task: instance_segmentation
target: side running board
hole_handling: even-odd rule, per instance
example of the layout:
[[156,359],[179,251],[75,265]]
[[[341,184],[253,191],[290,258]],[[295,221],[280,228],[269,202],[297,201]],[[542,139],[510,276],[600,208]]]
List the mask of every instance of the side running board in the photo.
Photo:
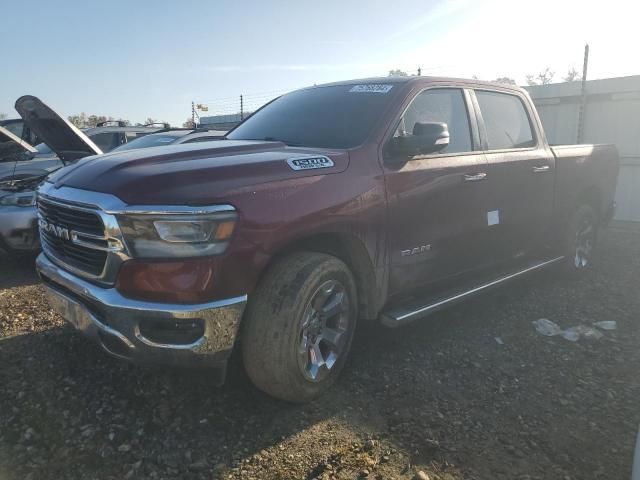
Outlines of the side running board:
[[521,276],[533,271],[543,268],[563,260],[564,256],[558,257],[533,264],[522,270],[515,272],[480,285],[465,291],[458,292],[452,295],[439,298],[434,298],[422,305],[415,307],[398,307],[382,312],[381,317],[381,323],[388,327],[397,327],[425,317],[436,311],[452,304],[463,300],[473,295]]

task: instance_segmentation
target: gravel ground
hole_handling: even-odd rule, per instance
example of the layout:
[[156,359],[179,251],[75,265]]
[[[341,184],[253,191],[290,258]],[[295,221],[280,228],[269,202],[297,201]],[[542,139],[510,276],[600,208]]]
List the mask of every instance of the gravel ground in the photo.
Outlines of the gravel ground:
[[[349,363],[336,387],[313,404],[298,406],[275,401],[254,390],[237,371],[223,388],[211,387],[206,371],[171,371],[136,367],[111,359],[68,327],[49,310],[36,277],[31,273],[33,258],[12,262],[1,258],[0,281],[0,479],[246,478],[263,479],[363,478],[386,479],[627,479],[630,475],[633,448],[640,417],[640,351],[637,346],[640,339],[640,232],[614,226],[602,237],[598,267],[585,279],[569,282],[552,269],[450,309],[429,320],[394,331],[371,325],[359,328]],[[544,337],[535,332],[531,321],[546,317],[564,328],[606,320],[616,320],[618,327],[598,340],[582,339],[574,344],[560,337]]]

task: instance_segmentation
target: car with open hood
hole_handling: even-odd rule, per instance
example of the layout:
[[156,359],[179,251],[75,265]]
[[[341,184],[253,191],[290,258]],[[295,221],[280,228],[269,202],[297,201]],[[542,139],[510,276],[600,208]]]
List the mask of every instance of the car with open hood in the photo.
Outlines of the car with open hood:
[[26,141],[32,145],[36,145],[41,142],[41,141],[34,132],[31,131],[31,130],[22,118],[15,118],[11,119],[0,120],[0,127],[1,127],[9,131],[17,137],[21,139]]
[[114,149],[113,152],[119,152],[129,150],[162,146],[176,145],[212,141],[224,139],[227,131],[213,130],[209,130],[201,128],[195,129],[182,128],[180,129],[169,129],[159,132],[147,135],[145,137],[136,139]]
[[146,135],[165,129],[167,125],[153,126],[129,126],[121,122],[104,122],[95,127],[81,130],[62,117],[36,97],[30,96],[23,96],[16,101],[15,108],[21,116],[20,132],[28,131],[30,138],[41,139],[42,143],[34,146],[18,134],[17,122],[13,122],[10,126],[0,127],[0,249],[7,251],[35,251],[39,249],[39,237],[37,233],[37,215],[35,207],[35,187],[48,175],[66,164],[87,156],[105,153],[117,147],[136,140]]

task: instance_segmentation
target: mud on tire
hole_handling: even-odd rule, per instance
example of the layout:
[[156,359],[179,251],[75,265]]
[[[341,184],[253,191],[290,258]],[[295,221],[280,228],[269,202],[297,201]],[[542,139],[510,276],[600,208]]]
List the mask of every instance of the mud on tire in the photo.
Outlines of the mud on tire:
[[294,402],[304,402],[312,400],[332,385],[344,365],[352,340],[357,318],[357,292],[354,279],[348,267],[339,259],[330,255],[312,252],[296,252],[280,260],[265,275],[249,303],[243,325],[241,345],[244,364],[248,376],[258,388],[275,397]]

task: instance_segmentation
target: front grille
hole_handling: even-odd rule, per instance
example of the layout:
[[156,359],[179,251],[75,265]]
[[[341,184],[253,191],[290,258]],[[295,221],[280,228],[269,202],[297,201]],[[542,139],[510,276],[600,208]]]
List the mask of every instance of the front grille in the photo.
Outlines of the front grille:
[[[48,223],[67,230],[70,237],[56,235],[40,227],[40,235],[43,248],[57,259],[75,268],[96,276],[102,274],[107,258],[107,251],[91,248],[72,242],[70,235],[71,231],[104,237],[104,226],[101,219],[97,213],[77,209],[73,207],[47,201],[40,198],[38,202],[38,211],[41,218]],[[108,247],[106,240],[91,240],[98,247]]]

